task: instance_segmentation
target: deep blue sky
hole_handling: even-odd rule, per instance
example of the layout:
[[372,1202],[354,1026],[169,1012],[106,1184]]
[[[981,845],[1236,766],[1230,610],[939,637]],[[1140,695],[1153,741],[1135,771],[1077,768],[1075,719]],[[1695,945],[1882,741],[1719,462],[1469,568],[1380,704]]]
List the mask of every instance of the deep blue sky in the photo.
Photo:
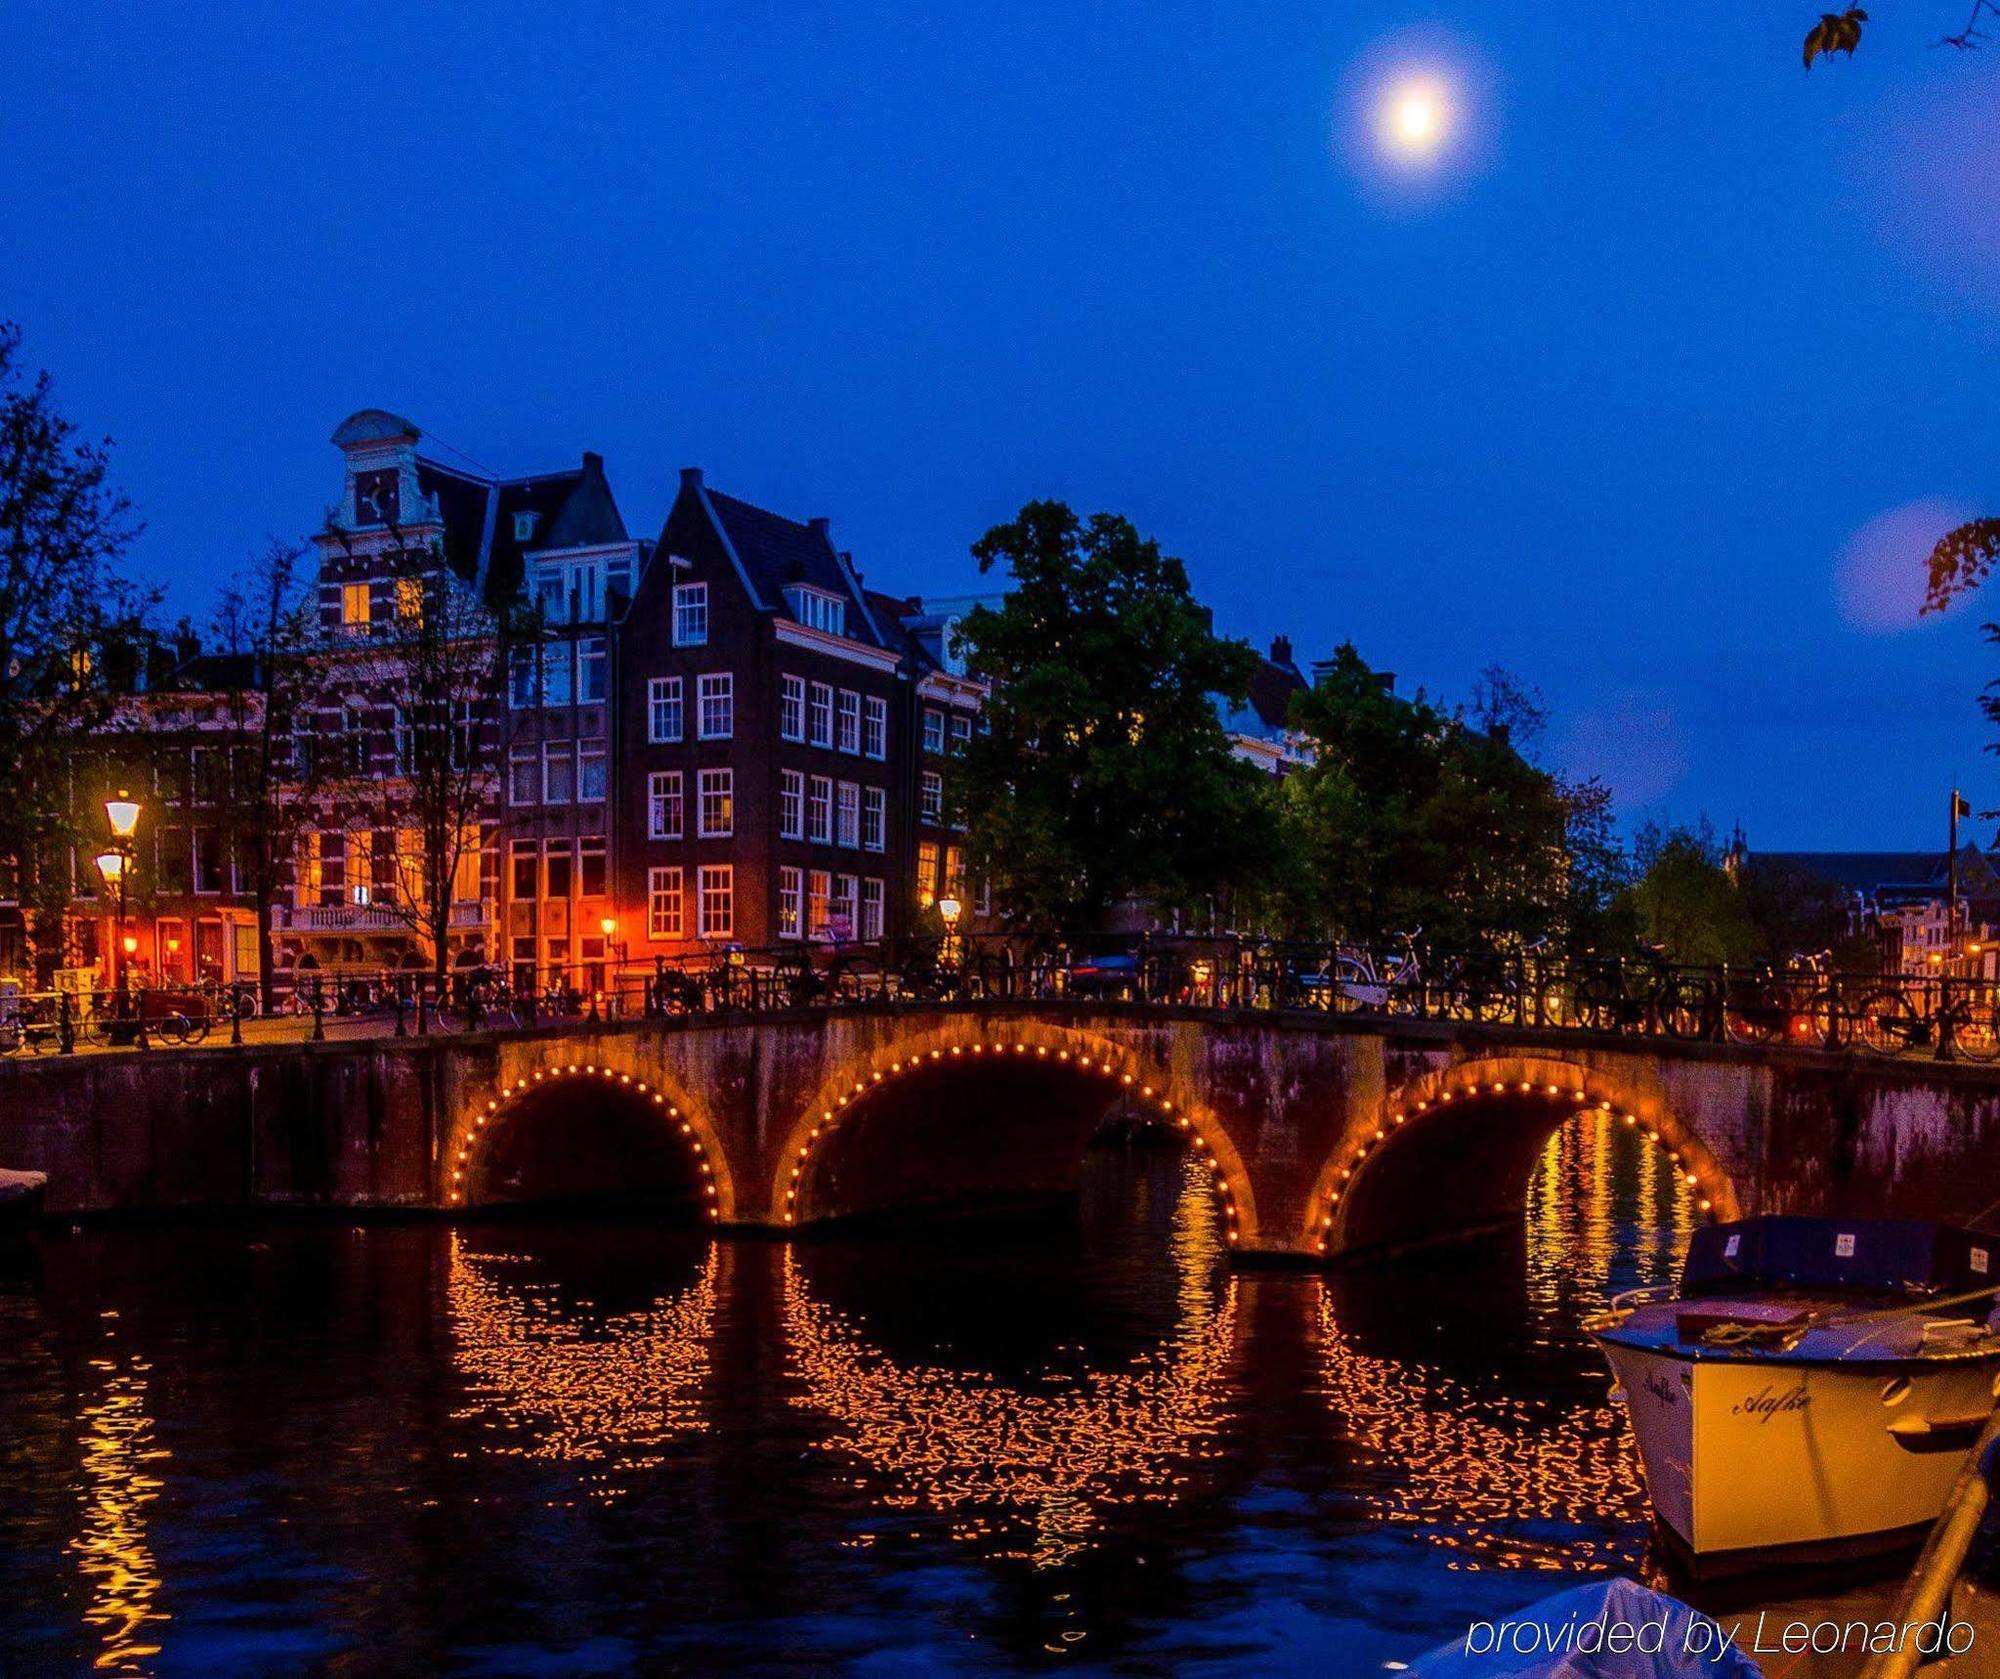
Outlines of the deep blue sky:
[[[464,7],[451,12],[21,6],[0,30],[0,299],[75,416],[116,436],[120,474],[150,523],[135,559],[187,611],[270,533],[305,534],[339,487],[330,429],[357,406],[389,406],[492,468],[526,472],[603,451],[630,524],[655,529],[684,462],[733,492],[800,516],[824,512],[877,586],[947,592],[975,586],[967,542],[1032,495],[1122,511],[1183,556],[1223,627],[1261,642],[1286,630],[1306,658],[1351,637],[1372,661],[1452,696],[1497,661],[1544,691],[1554,759],[1608,777],[1627,809],[1745,821],[1754,846],[1898,845],[1933,841],[1955,766],[1978,804],[2000,805],[1972,694],[1990,667],[1972,615],[1887,632],[1896,589],[1954,506],[2000,511],[1993,371],[2000,330],[2000,57],[1930,49],[1960,0],[1884,3],[1861,57],[1802,75],[1796,46],[1819,0],[1720,0],[1681,8],[1314,5]],[[1481,161],[1425,202],[1387,199],[1336,136],[1356,73],[1419,23],[1443,24],[1480,111]],[[1838,578],[1851,551],[1863,585],[1844,611]]]

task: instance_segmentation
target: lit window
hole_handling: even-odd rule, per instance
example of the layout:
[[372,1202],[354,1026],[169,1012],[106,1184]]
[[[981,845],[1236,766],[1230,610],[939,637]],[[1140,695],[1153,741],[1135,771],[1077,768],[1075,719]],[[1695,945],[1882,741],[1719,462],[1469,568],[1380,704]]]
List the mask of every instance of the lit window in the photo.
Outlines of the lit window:
[[807,931],[815,936],[825,931],[828,920],[831,876],[827,870],[812,870],[809,875]]
[[648,837],[657,840],[674,840],[682,837],[683,825],[682,773],[678,771],[654,771],[648,775]]
[[411,577],[397,579],[395,588],[397,618],[413,625],[421,624],[424,614],[424,587],[422,579]]
[[839,751],[852,754],[860,752],[860,695],[844,690],[839,693],[836,744]]
[[729,768],[702,769],[699,774],[698,832],[702,838],[725,838],[733,835],[733,770]]
[[733,936],[733,868],[729,865],[703,865],[698,869],[699,919],[699,933],[702,938],[728,938]]
[[779,900],[778,937],[798,939],[802,930],[803,898],[803,879],[801,870],[793,866],[781,866],[778,872]]
[[811,695],[809,711],[809,736],[812,746],[831,747],[833,739],[833,713],[834,689],[830,684],[815,682],[811,686]]
[[677,866],[651,868],[648,872],[648,935],[653,940],[678,939],[683,935],[683,912],[682,869]]
[[733,674],[725,672],[698,676],[697,682],[698,708],[698,738],[706,740],[730,738],[733,733]]
[[708,639],[708,585],[702,581],[675,585],[673,591],[673,613],[672,639],[675,646],[704,646]]
[[781,676],[781,698],[779,722],[780,738],[789,741],[803,741],[805,737],[805,684],[803,678],[787,674]]
[[781,838],[797,840],[804,838],[804,775],[795,770],[782,770],[780,782],[779,830]]
[[369,583],[350,583],[344,586],[342,593],[342,620],[344,625],[350,628],[364,628],[371,622],[372,602],[372,589]]
[[650,678],[648,684],[648,738],[651,743],[674,743],[682,739],[683,725],[682,678],[676,676]]
[[920,902],[936,892],[939,854],[938,845],[933,841],[921,841],[918,846],[917,865],[917,888]]
[[886,758],[887,702],[879,697],[869,696],[864,699],[863,752],[866,757],[879,761]]
[[857,922],[858,884],[856,876],[844,874],[836,878],[830,906],[829,931],[837,939],[851,939],[855,937]]

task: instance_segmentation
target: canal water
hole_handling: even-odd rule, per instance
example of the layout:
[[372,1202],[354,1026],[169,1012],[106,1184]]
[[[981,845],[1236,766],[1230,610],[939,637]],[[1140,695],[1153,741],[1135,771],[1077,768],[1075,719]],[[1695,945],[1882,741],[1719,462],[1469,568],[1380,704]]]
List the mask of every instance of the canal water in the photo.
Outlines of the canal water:
[[1696,1217],[1684,1191],[1627,1129],[1584,1120],[1551,1139],[1518,1242],[1349,1278],[1228,1269],[1205,1175],[1175,1154],[1119,1145],[1091,1152],[1079,1214],[1010,1226],[947,1226],[782,1247],[619,1222],[184,1225],[51,1235],[0,1287],[0,1673],[329,1674],[856,1673],[1016,1671],[1369,1674],[1583,1576],[1640,1564],[1646,1519],[1634,1452],[1578,1321],[1615,1289],[1668,1277]]

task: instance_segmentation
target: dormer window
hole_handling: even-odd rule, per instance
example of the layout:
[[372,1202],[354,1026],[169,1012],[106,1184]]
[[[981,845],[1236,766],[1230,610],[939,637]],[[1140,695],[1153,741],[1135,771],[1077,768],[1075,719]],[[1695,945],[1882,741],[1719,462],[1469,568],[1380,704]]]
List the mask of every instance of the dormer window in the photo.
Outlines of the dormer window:
[[520,544],[525,544],[531,541],[535,534],[538,521],[538,514],[531,511],[516,511],[513,516],[513,533],[515,541]]
[[845,636],[845,600],[836,595],[801,584],[785,589],[785,596],[796,620],[802,625],[836,636]]

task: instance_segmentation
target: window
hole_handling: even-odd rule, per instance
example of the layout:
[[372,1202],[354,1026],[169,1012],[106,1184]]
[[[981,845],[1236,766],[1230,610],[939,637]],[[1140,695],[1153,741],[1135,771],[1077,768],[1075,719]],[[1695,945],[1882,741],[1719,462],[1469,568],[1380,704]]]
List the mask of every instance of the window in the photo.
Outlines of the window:
[[577,644],[578,676],[578,700],[583,703],[602,703],[608,698],[606,639],[600,635],[582,637]]
[[991,884],[990,880],[982,879],[976,888],[975,914],[982,918],[990,917],[993,912],[993,904]]
[[838,709],[836,743],[838,751],[852,754],[860,752],[860,696],[855,692],[843,690],[838,697]]
[[879,941],[884,936],[885,883],[880,878],[870,878],[862,882],[859,937],[867,941]]
[[551,741],[543,743],[543,802],[550,804],[571,803],[575,797],[575,773],[576,763],[573,743],[566,741]]
[[780,777],[779,828],[780,838],[797,840],[804,838],[804,775],[799,771],[783,770]]
[[884,789],[871,787],[863,790],[861,818],[861,845],[864,850],[881,853],[886,849],[885,830],[886,793]]
[[801,869],[791,866],[781,866],[778,872],[778,936],[782,938],[799,938],[802,931],[803,896],[803,879]]
[[934,894],[937,883],[937,875],[939,848],[935,841],[921,841],[918,846],[917,869],[917,885],[919,901],[927,903]]
[[212,827],[202,827],[194,829],[194,891],[199,894],[220,894],[224,888],[224,849],[221,831]]
[[200,805],[215,806],[225,802],[228,795],[229,756],[222,748],[196,746],[193,750],[192,802]]
[[580,895],[587,898],[601,897],[605,894],[607,881],[607,846],[605,836],[584,836],[578,841],[579,886]]
[[319,901],[323,877],[322,836],[316,829],[299,834],[293,860],[293,897],[295,907],[303,908],[315,906]]
[[648,682],[648,740],[654,744],[680,742],[683,731],[682,679],[678,676],[650,678]]
[[533,742],[514,745],[510,751],[509,774],[509,803],[518,806],[536,804],[540,799],[541,780],[537,747]]
[[704,646],[708,639],[708,590],[706,582],[692,582],[674,585],[672,596],[672,643],[677,646]]
[[683,936],[683,911],[682,870],[678,866],[650,868],[648,872],[648,937],[655,940],[677,939]]
[[807,806],[808,824],[808,839],[814,843],[825,844],[832,842],[832,778],[814,775],[810,778]]
[[698,833],[702,838],[727,838],[733,834],[733,768],[704,769],[699,772]]
[[839,596],[801,585],[796,585],[785,590],[785,596],[797,622],[835,636],[845,635],[845,601]]
[[809,872],[808,909],[807,929],[810,934],[817,935],[825,930],[828,918],[831,877],[829,872],[822,870],[814,870]]
[[372,589],[370,583],[348,583],[342,590],[342,623],[352,631],[365,630],[370,623],[372,607]]
[[516,511],[512,519],[514,539],[517,543],[526,543],[534,537],[537,520],[537,513],[530,511]]
[[954,844],[945,849],[945,895],[963,901],[965,893],[964,849]]
[[830,908],[829,929],[836,938],[851,939],[856,936],[857,922],[857,879],[854,875],[843,874],[836,877]]
[[606,751],[603,738],[597,737],[578,742],[578,803],[601,803],[606,798],[608,782]]
[[657,840],[681,839],[683,830],[683,806],[682,773],[678,771],[654,771],[648,775],[648,837]]
[[733,936],[733,868],[729,865],[703,865],[698,870],[698,897],[699,933],[704,938],[727,938]]
[[886,758],[887,702],[881,697],[869,696],[864,698],[863,752],[866,757],[880,761]]
[[836,844],[848,848],[856,848],[859,842],[860,789],[856,783],[843,781],[838,784],[836,811]]
[[780,738],[789,741],[803,741],[805,737],[805,684],[803,679],[797,676],[786,674],[781,676],[781,699],[779,721]]
[[941,775],[936,772],[924,771],[921,778],[920,812],[926,821],[941,822],[943,815],[943,784]]
[[922,734],[923,749],[927,752],[942,753],[946,747],[946,731],[944,714],[939,710],[927,708],[923,711]]
[[707,740],[732,738],[733,730],[733,674],[726,672],[699,676],[697,680],[698,710],[698,738]]
[[571,645],[566,642],[556,641],[545,644],[541,649],[542,665],[542,702],[550,706],[568,706],[573,698]]
[[395,588],[396,617],[401,621],[419,627],[424,617],[424,599],[425,593],[423,580],[415,576],[396,579]]
[[533,839],[516,839],[510,842],[510,895],[513,900],[521,902],[532,902],[537,896],[536,888],[539,869],[539,845]]
[[830,684],[815,682],[810,687],[809,736],[811,744],[826,748],[832,744],[834,690]]
[[571,894],[574,873],[570,841],[566,838],[551,838],[545,842],[546,897],[552,900],[566,900]]
[[951,719],[951,736],[955,745],[970,741],[973,730],[972,718],[963,714],[954,714]]
[[508,655],[508,693],[510,709],[521,709],[533,706],[536,702],[538,682],[536,677],[537,647],[530,644],[518,644],[510,647]]

